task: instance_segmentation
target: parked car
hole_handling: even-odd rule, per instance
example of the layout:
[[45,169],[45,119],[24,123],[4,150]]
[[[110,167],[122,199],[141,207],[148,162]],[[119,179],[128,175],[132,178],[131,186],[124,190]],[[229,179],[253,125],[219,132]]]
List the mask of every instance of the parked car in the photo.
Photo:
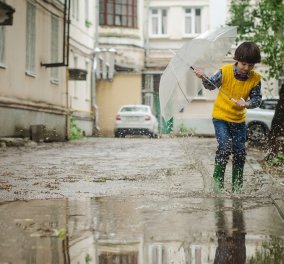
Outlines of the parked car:
[[263,99],[261,104],[260,107],[253,109],[247,109],[247,117],[246,121],[247,127],[247,137],[249,141],[256,143],[265,139],[267,136],[269,132],[271,127],[271,123],[274,115],[276,106],[278,101],[278,98],[271,98],[269,99]]
[[158,123],[157,119],[153,114],[150,106],[146,105],[123,105],[119,110],[115,118],[115,128],[114,133],[115,137],[124,137],[127,135],[148,135],[152,137],[158,137]]

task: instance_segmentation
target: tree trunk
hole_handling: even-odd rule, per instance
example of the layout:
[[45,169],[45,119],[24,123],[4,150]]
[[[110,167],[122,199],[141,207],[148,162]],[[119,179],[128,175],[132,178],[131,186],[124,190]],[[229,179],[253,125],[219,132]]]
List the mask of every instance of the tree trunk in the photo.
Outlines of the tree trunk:
[[271,129],[269,134],[268,143],[268,158],[274,157],[277,153],[282,152],[284,151],[284,139],[283,141],[284,135],[284,85],[283,83],[279,92],[279,100],[276,106],[276,108],[274,116],[272,120]]

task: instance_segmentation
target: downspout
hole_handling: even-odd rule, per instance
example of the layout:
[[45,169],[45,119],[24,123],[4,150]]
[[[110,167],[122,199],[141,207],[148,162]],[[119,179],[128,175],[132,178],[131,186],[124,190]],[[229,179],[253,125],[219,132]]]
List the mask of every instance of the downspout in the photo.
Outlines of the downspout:
[[100,131],[99,123],[99,111],[98,107],[96,103],[96,87],[97,89],[96,83],[97,79],[96,81],[96,51],[99,47],[99,31],[98,33],[99,27],[99,0],[95,0],[95,36],[94,49],[93,56],[92,83],[91,92],[92,92],[91,96],[91,100],[92,110],[94,117],[94,127],[93,132],[94,134]]
[[149,55],[149,0],[146,0],[146,12],[145,17],[144,15],[146,21],[145,22],[145,28],[144,32],[145,36],[144,35],[145,39],[145,66],[147,66],[147,59]]
[[[69,72],[68,68],[66,68],[66,112],[66,140],[70,139],[69,138],[70,126],[70,115],[69,96]],[[66,49],[67,52],[66,65],[67,66],[69,65],[69,43],[70,25],[70,4],[70,0],[69,0],[65,0],[65,9],[66,7],[66,5],[67,1],[68,1],[68,7],[67,26],[67,35],[68,36],[64,37],[64,41],[66,37],[67,46]],[[66,30],[66,22],[64,19],[64,26]],[[64,18],[66,19],[66,15]],[[64,10],[67,11],[66,9]],[[65,30],[64,31],[65,33]],[[65,60],[65,57],[64,58]]]
[[66,69],[66,110],[65,127],[65,139],[67,140],[69,139],[70,125],[70,120],[69,115],[70,117],[69,99],[69,72],[67,68]]

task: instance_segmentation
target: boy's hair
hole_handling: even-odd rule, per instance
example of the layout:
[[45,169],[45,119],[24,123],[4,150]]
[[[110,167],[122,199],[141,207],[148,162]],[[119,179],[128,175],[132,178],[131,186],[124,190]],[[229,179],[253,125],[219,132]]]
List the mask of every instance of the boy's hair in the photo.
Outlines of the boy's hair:
[[243,43],[239,45],[235,51],[234,58],[234,60],[242,62],[253,63],[253,64],[258,63],[260,63],[261,59],[260,50],[258,46],[253,42],[243,42]]

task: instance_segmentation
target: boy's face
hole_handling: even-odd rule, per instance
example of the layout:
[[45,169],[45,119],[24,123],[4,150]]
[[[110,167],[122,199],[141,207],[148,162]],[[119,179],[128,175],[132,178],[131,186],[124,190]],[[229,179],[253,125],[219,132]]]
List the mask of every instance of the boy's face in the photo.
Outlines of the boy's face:
[[254,67],[255,64],[244,62],[242,62],[238,61],[237,64],[238,71],[239,71],[241,75],[245,75],[251,71]]

